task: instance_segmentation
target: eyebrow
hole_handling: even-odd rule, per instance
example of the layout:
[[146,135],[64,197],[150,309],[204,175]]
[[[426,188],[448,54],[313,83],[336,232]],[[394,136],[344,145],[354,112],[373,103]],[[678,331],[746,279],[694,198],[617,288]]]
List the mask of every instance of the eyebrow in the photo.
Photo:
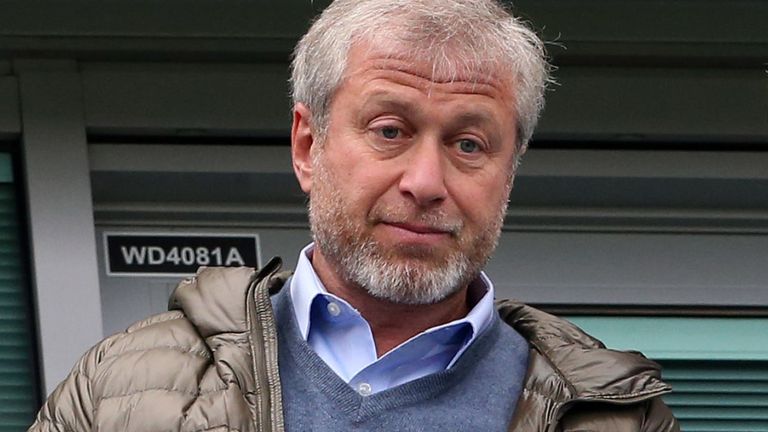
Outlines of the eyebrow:
[[[361,108],[361,112],[372,106],[389,110],[401,112],[411,115],[417,115],[418,111],[414,109],[413,105],[403,101],[399,98],[394,98],[387,92],[381,91],[377,91],[369,94],[369,99]],[[490,113],[480,105],[478,110],[462,112],[452,119],[454,124],[462,126],[469,125],[495,125],[496,121]]]
[[413,105],[405,102],[398,98],[393,98],[388,92],[380,91],[375,91],[369,95],[368,99],[361,108],[361,112],[364,112],[372,107],[399,112],[403,112],[410,116],[417,116],[418,112],[414,109]]
[[496,125],[496,121],[492,115],[484,110],[473,111],[471,112],[463,112],[458,115],[454,120],[455,123],[460,126],[469,125]]

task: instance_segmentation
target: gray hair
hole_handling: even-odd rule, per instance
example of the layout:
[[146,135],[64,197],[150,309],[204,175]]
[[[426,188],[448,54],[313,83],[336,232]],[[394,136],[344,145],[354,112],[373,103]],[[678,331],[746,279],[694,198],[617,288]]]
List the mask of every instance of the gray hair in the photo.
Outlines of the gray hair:
[[517,150],[526,148],[544,104],[544,91],[549,80],[550,69],[542,42],[531,29],[508,12],[496,0],[336,0],[320,15],[299,42],[294,53],[291,78],[293,103],[304,103],[312,113],[311,126],[321,141],[327,132],[330,105],[334,94],[343,82],[349,52],[353,44],[364,41],[377,46],[392,47],[399,55],[406,46],[408,59],[431,59],[433,75],[455,77],[461,72],[469,72],[474,76],[508,74],[514,93],[517,122]]

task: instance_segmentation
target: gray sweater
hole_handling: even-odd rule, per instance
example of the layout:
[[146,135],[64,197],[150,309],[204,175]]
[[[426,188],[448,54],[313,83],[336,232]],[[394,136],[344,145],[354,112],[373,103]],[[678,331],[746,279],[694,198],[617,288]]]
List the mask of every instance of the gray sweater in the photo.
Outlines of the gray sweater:
[[295,319],[289,289],[282,289],[273,299],[278,326],[279,366],[283,395],[286,430],[290,432],[311,431],[506,431],[522,388],[528,360],[528,344],[518,333],[497,318],[473,343],[451,368],[369,396],[362,396],[335,374],[301,337]]

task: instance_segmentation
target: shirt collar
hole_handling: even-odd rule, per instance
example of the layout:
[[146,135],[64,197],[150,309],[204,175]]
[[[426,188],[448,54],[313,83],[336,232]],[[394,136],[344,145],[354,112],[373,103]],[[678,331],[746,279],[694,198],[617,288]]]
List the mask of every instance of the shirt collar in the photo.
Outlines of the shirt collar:
[[[315,298],[320,295],[329,297],[348,305],[346,301],[329,293],[320,280],[312,265],[309,257],[315,244],[311,243],[300,252],[296,268],[290,283],[290,291],[297,323],[302,337],[306,340],[309,333],[311,322],[310,318],[312,305]],[[470,289],[477,290],[472,297],[480,298],[465,317],[433,328],[428,331],[463,323],[469,323],[472,329],[472,339],[478,335],[492,323],[495,311],[494,304],[494,287],[491,281],[483,271],[478,278],[470,285]]]

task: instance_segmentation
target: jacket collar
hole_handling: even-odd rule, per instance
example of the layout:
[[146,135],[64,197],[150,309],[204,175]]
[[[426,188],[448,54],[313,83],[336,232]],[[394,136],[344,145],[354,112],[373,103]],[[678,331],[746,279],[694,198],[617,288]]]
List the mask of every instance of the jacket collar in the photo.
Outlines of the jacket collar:
[[670,391],[671,387],[660,380],[660,366],[637,352],[624,352],[607,349],[601,342],[587,334],[571,323],[539,310],[511,300],[505,300],[497,303],[501,318],[527,339],[533,352],[544,358],[553,375],[548,377],[546,384],[538,374],[541,370],[530,370],[534,365],[529,368],[527,388],[562,403],[575,400],[626,401],[656,396]]
[[249,286],[254,282],[265,283],[264,289],[270,294],[276,293],[290,276],[290,272],[279,272],[282,261],[278,258],[274,258],[257,271],[249,267],[201,267],[195,276],[181,282],[170,296],[168,310],[182,310],[204,339],[222,333],[243,333],[249,331],[247,320],[247,304],[246,299]]

